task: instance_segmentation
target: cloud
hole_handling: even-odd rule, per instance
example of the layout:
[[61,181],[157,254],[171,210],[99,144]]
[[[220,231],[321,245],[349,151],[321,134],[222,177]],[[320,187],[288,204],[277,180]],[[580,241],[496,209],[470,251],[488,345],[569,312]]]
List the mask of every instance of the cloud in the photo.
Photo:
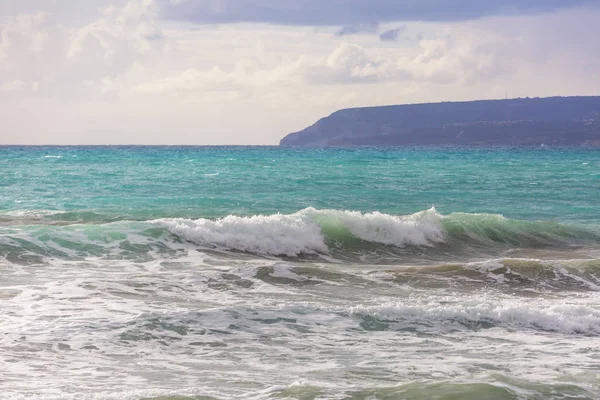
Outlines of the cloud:
[[28,87],[26,83],[20,80],[14,80],[0,84],[0,95],[4,95],[4,96],[8,95],[17,94],[26,91]]
[[285,63],[271,67],[261,66],[251,60],[239,60],[233,69],[228,71],[216,66],[208,70],[193,68],[162,78],[141,83],[133,88],[134,93],[151,95],[170,94],[180,96],[190,93],[197,99],[198,94],[204,94],[208,99],[217,96],[231,99],[250,96],[254,90],[300,83],[303,58],[301,57],[292,63]]
[[[460,40],[448,33],[435,38],[421,41],[417,48],[403,49],[392,47],[370,49],[354,43],[345,42],[340,45],[333,39],[330,45],[338,45],[323,56],[305,55],[286,61],[278,61],[276,57],[269,59],[266,53],[256,58],[239,59],[233,66],[227,68],[216,65],[210,68],[192,67],[157,78],[140,82],[133,87],[133,93],[148,95],[172,95],[178,98],[198,99],[227,98],[263,100],[275,92],[285,91],[291,88],[306,88],[306,84],[318,87],[351,85],[419,82],[443,85],[466,83],[510,73],[511,59],[504,52],[509,44],[496,36],[479,32],[475,34],[459,31]],[[115,82],[109,81],[96,88],[105,91]],[[137,72],[131,75],[143,75]]]
[[24,14],[34,14],[42,10],[47,13],[55,15],[66,20],[76,20],[85,23],[89,17],[95,18],[97,9],[108,7],[112,5],[121,6],[125,4],[128,0],[88,0],[84,1],[78,0],[62,0],[58,1],[54,0],[0,0],[0,9],[3,17]]
[[36,14],[21,15],[4,21],[0,28],[0,58],[3,62],[0,68],[5,70],[14,68],[16,65],[20,65],[27,59],[35,56],[43,52],[51,35],[61,34],[51,22],[48,14],[41,12],[34,13]]
[[335,36],[345,36],[358,34],[365,33],[374,33],[378,31],[379,25],[376,23],[369,24],[364,24],[345,26],[335,33]]
[[376,57],[370,56],[364,48],[354,44],[344,43],[332,52],[323,64],[313,66],[307,69],[305,73],[306,80],[310,83],[317,84],[343,84],[372,83],[388,81],[398,79],[407,79],[411,77],[407,71],[397,68],[393,61],[382,57]]
[[406,26],[402,26],[400,27],[382,32],[379,36],[380,41],[394,41],[398,40],[399,36],[406,30]]
[[435,39],[422,40],[419,44],[420,49],[419,53],[410,63],[415,79],[435,84],[455,84],[470,85],[480,81],[490,81],[500,76],[513,74],[515,66],[510,56],[512,43],[509,39],[484,32],[472,32],[462,31],[458,40],[459,31],[449,36],[443,35]]
[[153,0],[131,0],[122,7],[109,7],[101,10],[97,18],[91,22],[80,27],[74,27],[59,23],[54,15],[43,12],[32,14],[23,14],[6,18],[0,28],[0,82],[4,81],[4,92],[17,92],[15,82],[21,82],[27,87],[34,90],[18,90],[23,94],[27,93],[42,96],[57,96],[64,99],[71,98],[103,83],[124,73],[136,63],[142,62],[161,52],[163,45],[163,34],[156,22],[156,9]]
[[479,80],[488,80],[513,72],[514,63],[510,56],[514,52],[512,41],[508,38],[484,31],[473,31],[473,27],[469,29],[456,29],[452,32],[441,34],[434,38],[420,41],[417,48],[406,50],[394,48],[382,48],[375,51],[366,49],[356,44],[344,43],[334,50],[324,61],[312,64],[304,69],[304,75],[307,82],[318,85],[335,84],[369,84],[397,82],[418,82],[430,84],[446,85],[469,84]]
[[410,21],[457,21],[474,19],[487,16],[500,15],[530,14],[555,11],[559,9],[597,3],[597,0],[459,0],[449,2],[442,2],[438,0],[355,0],[198,0],[163,0],[162,16],[168,19],[188,21],[206,24],[219,24],[245,22],[284,25],[329,26],[341,25],[350,26],[376,22]]
[[102,17],[80,29],[72,30],[70,37],[67,58],[70,62],[83,62],[91,64],[108,66],[114,69],[121,70],[139,56],[152,52],[160,46],[159,40],[164,36],[154,19],[156,11],[154,2],[150,0],[134,0],[128,2],[124,7],[120,8],[112,6],[102,10]]

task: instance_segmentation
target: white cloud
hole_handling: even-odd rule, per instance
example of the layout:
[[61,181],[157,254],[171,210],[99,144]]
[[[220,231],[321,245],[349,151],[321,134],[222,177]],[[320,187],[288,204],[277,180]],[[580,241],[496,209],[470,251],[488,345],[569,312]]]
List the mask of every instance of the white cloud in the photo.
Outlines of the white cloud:
[[434,39],[426,39],[419,42],[420,53],[411,62],[410,68],[413,72],[414,79],[442,84],[455,84],[459,83],[468,84],[478,80],[489,80],[501,75],[510,74],[513,64],[509,57],[511,53],[506,51],[508,46],[511,46],[511,40],[507,38],[496,37],[485,32],[466,30],[462,28],[449,34],[441,35]]
[[[418,49],[382,48],[369,51],[359,45],[345,42],[331,50],[329,55],[303,55],[292,61],[279,63],[263,59],[263,64],[251,59],[240,59],[227,71],[218,65],[206,69],[192,68],[173,73],[169,76],[144,82],[132,88],[134,92],[145,94],[174,94],[180,97],[186,93],[228,92],[235,93],[241,98],[251,95],[258,90],[260,95],[264,95],[275,86],[285,87],[307,85],[334,85],[417,81],[441,84],[454,84],[492,76],[509,71],[493,49],[501,44],[482,36],[473,35],[458,42],[452,37],[442,36],[436,39],[422,40]],[[330,41],[331,46],[337,45],[336,41]]]
[[468,83],[476,80],[493,78],[511,72],[511,60],[505,57],[511,54],[507,50],[510,45],[510,40],[481,32],[467,32],[463,28],[454,32],[441,34],[434,38],[420,40],[416,49],[399,48],[381,48],[369,51],[359,45],[344,43],[334,50],[322,64],[313,66],[306,74],[308,81],[317,84],[383,83],[393,81],[400,82],[415,81],[434,84],[449,84]]
[[163,50],[162,32],[156,23],[156,10],[152,0],[131,0],[123,8],[111,7],[101,10],[99,17],[94,21],[81,27],[64,26],[58,23],[53,16],[43,12],[27,15],[18,15],[7,19],[0,27],[0,80],[38,82],[32,92],[42,96],[57,96],[67,101],[82,94],[89,86],[90,82],[113,79],[126,72],[134,63],[147,61]]
[[332,52],[323,65],[318,65],[307,72],[307,77],[309,81],[317,84],[379,82],[391,80],[409,78],[405,72],[397,68],[392,61],[382,57],[373,57],[369,56],[363,47],[353,44],[344,43]]
[[300,82],[298,72],[302,67],[303,59],[301,57],[293,63],[277,65],[271,68],[261,66],[251,60],[240,60],[231,71],[225,71],[217,66],[205,71],[191,68],[172,76],[157,80],[143,83],[133,88],[133,92],[148,94],[174,93],[179,94],[183,92],[241,92],[253,89],[270,87],[274,85],[287,85]]
[[123,8],[109,7],[102,11],[102,18],[80,29],[71,30],[67,59],[72,60],[85,58],[93,62],[102,62],[111,65],[118,63],[130,64],[132,58],[151,52],[160,47],[160,43],[156,44],[163,36],[162,31],[155,22],[155,17],[157,12],[154,0],[131,0]]
[[0,85],[0,94],[3,95],[8,95],[18,93],[25,91],[27,86],[25,82],[18,80],[11,80],[13,81],[6,82]]
[[0,61],[2,61],[0,68],[5,71],[21,67],[30,57],[34,57],[44,51],[45,46],[51,35],[56,34],[47,14],[43,12],[29,15],[20,15],[9,19],[4,23],[0,25]]

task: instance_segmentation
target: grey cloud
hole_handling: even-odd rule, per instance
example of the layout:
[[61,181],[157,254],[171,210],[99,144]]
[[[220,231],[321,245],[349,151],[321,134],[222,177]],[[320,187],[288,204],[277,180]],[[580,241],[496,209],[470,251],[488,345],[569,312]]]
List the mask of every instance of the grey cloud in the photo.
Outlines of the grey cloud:
[[335,33],[336,36],[344,36],[357,34],[364,33],[373,33],[377,32],[378,28],[379,27],[377,23],[372,23],[370,24],[364,24],[345,26]]
[[336,25],[351,26],[376,22],[404,21],[460,21],[495,15],[532,14],[585,5],[598,4],[598,0],[458,0],[452,2],[437,0],[421,0],[417,2],[413,0],[308,0],[160,0],[162,5],[162,16],[167,19],[187,21],[206,24],[247,22],[252,23],[268,23],[282,25],[331,26]]
[[399,37],[405,30],[406,29],[405,25],[394,29],[388,30],[380,34],[379,37],[381,41],[396,41]]

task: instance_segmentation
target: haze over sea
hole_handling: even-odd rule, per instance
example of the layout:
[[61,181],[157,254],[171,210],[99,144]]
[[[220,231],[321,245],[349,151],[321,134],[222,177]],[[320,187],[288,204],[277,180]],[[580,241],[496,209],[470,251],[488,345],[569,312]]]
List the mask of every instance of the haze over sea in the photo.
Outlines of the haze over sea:
[[489,399],[600,399],[600,150],[579,148],[346,148],[304,149],[269,147],[0,147],[0,399]]

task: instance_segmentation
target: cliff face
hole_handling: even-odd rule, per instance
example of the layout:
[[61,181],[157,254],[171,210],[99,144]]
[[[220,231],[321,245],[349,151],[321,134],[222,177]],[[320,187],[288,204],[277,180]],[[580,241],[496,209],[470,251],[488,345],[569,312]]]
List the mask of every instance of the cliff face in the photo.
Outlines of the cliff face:
[[600,96],[587,97],[563,97],[436,103],[359,108],[340,110],[301,131],[289,134],[280,141],[281,146],[340,146],[347,145],[410,146],[475,146],[564,145],[595,145],[600,143]]

